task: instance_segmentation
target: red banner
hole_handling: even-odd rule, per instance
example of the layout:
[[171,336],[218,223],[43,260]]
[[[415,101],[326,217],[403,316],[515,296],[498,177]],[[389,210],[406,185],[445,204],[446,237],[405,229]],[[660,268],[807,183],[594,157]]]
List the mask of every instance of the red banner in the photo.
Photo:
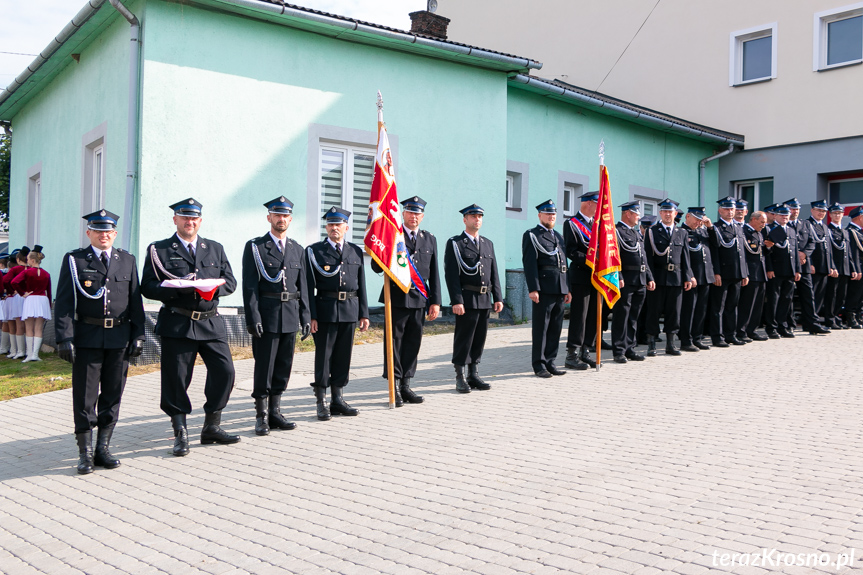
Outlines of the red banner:
[[610,309],[620,297],[619,276],[621,264],[613,212],[608,172],[606,166],[600,165],[600,185],[597,212],[594,219],[586,261],[593,271],[591,277],[592,284],[601,293]]

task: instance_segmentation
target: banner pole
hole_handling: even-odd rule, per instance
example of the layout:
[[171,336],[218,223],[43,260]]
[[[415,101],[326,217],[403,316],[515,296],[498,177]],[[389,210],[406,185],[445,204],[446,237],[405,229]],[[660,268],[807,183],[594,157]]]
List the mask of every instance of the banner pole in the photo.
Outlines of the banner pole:
[[386,353],[386,359],[389,399],[389,409],[395,409],[395,397],[394,364],[393,351],[392,328],[391,301],[390,293],[391,283],[389,276],[384,274],[385,319],[385,335],[384,342]]
[[598,372],[601,366],[602,336],[602,315],[603,297],[599,289],[597,289],[597,308],[596,315],[597,313],[596,338],[596,371]]

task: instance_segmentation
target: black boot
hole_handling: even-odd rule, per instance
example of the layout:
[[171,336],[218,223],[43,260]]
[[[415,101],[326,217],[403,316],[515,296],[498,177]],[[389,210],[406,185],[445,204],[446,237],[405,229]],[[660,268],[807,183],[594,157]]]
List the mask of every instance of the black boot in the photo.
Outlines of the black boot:
[[220,426],[221,415],[221,411],[214,412],[205,414],[205,418],[204,425],[201,432],[201,443],[206,445],[215,443],[222,444],[232,444],[240,441],[239,435],[230,435],[223,430]]
[[456,374],[456,390],[460,393],[470,393],[471,391],[470,387],[465,380],[464,375],[464,366],[460,365],[454,365],[455,370]]
[[411,389],[410,385],[412,378],[403,378],[401,381],[400,389],[404,402],[414,404],[422,403],[424,401],[423,397],[418,395]]
[[656,338],[652,335],[647,335],[647,343],[648,347],[647,354],[648,357],[656,357]]
[[468,365],[468,372],[467,383],[472,389],[483,390],[489,390],[491,386],[483,381],[478,374],[478,363],[472,363]]
[[186,422],[186,418],[185,414],[180,414],[171,417],[172,427],[174,431],[175,440],[172,452],[174,456],[186,456],[189,452],[189,443]]
[[397,378],[394,382],[394,398],[395,402],[394,404],[396,408],[400,407],[404,404],[400,389],[400,382]]
[[79,460],[77,466],[77,474],[89,474],[94,471],[94,467],[92,443],[92,430],[84,432],[76,433],[76,439],[79,450]]
[[580,348],[579,359],[582,363],[587,365],[590,368],[596,368],[596,364],[594,360],[591,359],[587,346],[583,346]]
[[565,367],[577,370],[587,370],[589,366],[585,363],[580,360],[580,356],[578,348],[568,349],[567,354],[565,360]]
[[280,411],[280,404],[281,394],[269,395],[268,416],[268,424],[271,429],[286,430],[291,430],[296,428],[296,424],[288,421],[284,418]]
[[327,400],[326,388],[318,387],[314,387],[317,406],[317,418],[321,421],[326,421],[331,419],[331,415]]
[[107,427],[98,429],[96,445],[93,460],[94,465],[100,466],[110,470],[120,466],[120,461],[111,455],[109,449],[109,445],[112,435],[114,426],[112,425]]
[[676,356],[680,356],[681,352],[674,344],[674,334],[668,334],[667,337],[666,349],[665,351],[666,355]]
[[256,418],[255,431],[256,435],[261,436],[269,435],[270,430],[267,419],[267,398],[254,398],[255,402]]
[[357,409],[351,407],[344,401],[342,393],[342,388],[333,386],[331,389],[331,395],[332,395],[330,407],[331,413],[334,415],[357,416],[359,412]]

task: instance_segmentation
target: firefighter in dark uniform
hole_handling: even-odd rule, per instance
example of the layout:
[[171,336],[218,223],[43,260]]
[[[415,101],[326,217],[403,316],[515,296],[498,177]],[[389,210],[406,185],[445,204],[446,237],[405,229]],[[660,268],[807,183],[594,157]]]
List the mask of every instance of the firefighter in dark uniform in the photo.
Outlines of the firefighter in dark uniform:
[[[312,385],[314,389],[317,402],[317,418],[322,421],[329,420],[331,415],[356,416],[360,412],[346,403],[343,397],[343,387],[348,385],[355,330],[359,322],[360,331],[365,331],[370,327],[364,269],[363,251],[360,247],[346,240],[350,228],[348,224],[351,212],[333,205],[325,214],[327,238],[307,247],[307,278],[311,317],[311,330],[315,343],[315,380]],[[327,405],[326,391],[331,387],[331,403]]]
[[714,283],[710,291],[710,332],[714,347],[727,347],[731,344],[744,345],[743,341],[736,338],[737,317],[740,289],[748,283],[748,272],[745,260],[744,237],[741,227],[733,222],[736,205],[736,200],[730,196],[718,201],[720,219],[713,224],[707,224],[711,240],[711,255],[714,271]]
[[564,231],[563,235],[566,254],[570,261],[569,270],[569,290],[571,298],[565,367],[580,370],[585,370],[596,366],[589,353],[589,347],[596,339],[596,303],[597,291],[591,283],[592,269],[585,263],[592,231],[593,221],[597,208],[598,192],[588,192],[580,197],[581,203],[579,212],[564,224]]
[[[403,208],[403,227],[406,248],[419,274],[426,283],[428,301],[413,285],[406,294],[399,289],[391,289],[392,324],[393,328],[393,356],[396,408],[406,403],[423,403],[423,397],[416,394],[411,388],[411,382],[416,373],[418,356],[422,342],[423,328],[427,314],[429,322],[434,320],[440,315],[441,291],[436,237],[428,231],[419,229],[427,202],[417,196],[401,201]],[[373,260],[371,269],[380,274],[383,269]],[[385,359],[383,378],[388,377]],[[378,301],[384,303],[383,290]]]
[[656,356],[656,338],[659,334],[659,314],[664,314],[664,332],[666,336],[666,355],[681,355],[680,351],[674,344],[674,336],[679,330],[683,292],[691,289],[695,282],[691,269],[687,233],[673,224],[678,211],[678,204],[667,198],[659,204],[660,221],[648,229],[644,243],[646,255],[656,287],[647,297],[647,317],[648,357]]
[[[800,202],[796,197],[784,202],[790,208],[790,218],[788,224],[795,231],[801,276],[795,287],[800,304],[801,314],[801,326],[803,330],[808,331],[813,335],[830,333],[821,324],[821,318],[817,315],[815,301],[815,287],[813,281],[813,274],[812,257],[816,247],[816,243],[812,236],[812,230],[807,221],[799,220]],[[789,327],[796,325],[793,316],[793,305],[789,312]]]
[[843,317],[845,325],[853,329],[863,329],[861,322],[861,304],[863,304],[863,207],[859,206],[852,209],[848,215],[851,220],[846,228],[849,248],[849,258],[858,271],[855,278],[853,274],[848,286],[848,290],[845,303]]
[[681,227],[688,235],[687,248],[689,252],[692,275],[695,279],[696,285],[683,293],[681,309],[681,322],[679,334],[682,351],[693,352],[710,349],[710,346],[702,342],[705,322],[708,308],[710,287],[715,280],[710,248],[710,238],[705,225],[712,222],[705,214],[704,207],[699,206],[688,208],[684,223]]
[[[646,329],[647,321],[646,306],[642,305],[637,324],[637,345],[647,345],[647,338]],[[655,215],[644,215],[639,221],[640,231],[643,240],[647,232],[647,229],[658,221],[658,217]],[[656,338],[657,343],[658,342],[662,341],[661,338]]]
[[645,357],[635,352],[637,333],[637,326],[639,315],[648,291],[655,289],[655,283],[646,257],[643,236],[638,225],[640,214],[640,201],[633,201],[621,205],[621,220],[615,225],[621,262],[620,285],[620,298],[614,307],[611,330],[613,358],[616,363],[626,363],[630,360],[635,361],[643,361]]
[[[456,317],[452,362],[456,373],[456,390],[461,393],[469,393],[472,389],[487,390],[491,387],[479,377],[478,368],[484,348],[491,308],[498,313],[503,310],[503,299],[493,242],[479,235],[483,219],[484,210],[475,203],[459,211],[463,216],[465,232],[446,241],[444,261],[445,278],[453,311]],[[464,377],[464,365],[468,365],[468,377]]]
[[[205,388],[206,401],[204,405],[205,419],[201,432],[201,444],[231,444],[240,441],[240,436],[227,434],[221,427],[221,412],[226,406],[234,385],[235,375],[224,319],[218,313],[219,298],[235,292],[236,282],[222,245],[198,235],[202,219],[202,205],[192,197],[170,206],[177,231],[174,235],[153,243],[148,247],[140,286],[144,297],[162,302],[155,330],[161,341],[161,409],[170,417],[175,437],[173,452],[174,456],[185,456],[190,452],[186,418],[192,409],[187,390],[191,382],[196,358],[200,355],[207,369]],[[224,279],[225,283],[216,289],[208,301],[193,287],[174,288],[162,286],[163,280],[186,280]]]
[[539,224],[534,228],[525,232],[523,236],[522,247],[523,267],[530,299],[533,303],[532,310],[532,367],[538,377],[549,378],[555,375],[564,375],[566,371],[558,368],[554,363],[557,357],[564,316],[564,305],[571,301],[568,288],[566,259],[563,237],[554,230],[557,212],[554,202],[550,199],[537,206]]
[[789,320],[793,298],[794,282],[800,280],[800,259],[798,253],[796,232],[789,224],[790,208],[783,204],[776,204],[772,207],[774,222],[770,224],[764,244],[767,249],[770,262],[770,269],[767,273],[768,278],[764,317],[767,337],[771,339],[788,338],[794,337]]
[[248,331],[253,336],[252,345],[255,362],[253,398],[255,402],[256,416],[255,433],[268,436],[270,429],[289,430],[295,428],[295,424],[286,420],[280,410],[281,396],[286,389],[291,375],[297,332],[302,331],[303,337],[308,337],[311,330],[304,249],[299,244],[287,237],[287,231],[292,219],[293,202],[282,196],[263,204],[268,210],[267,220],[271,227],[267,234],[248,241],[244,249],[242,267],[244,310]]
[[[79,451],[78,474],[90,474],[95,464],[112,470],[121,464],[109,451],[109,443],[118,418],[121,399],[127,376],[129,357],[139,357],[143,349],[144,333],[144,311],[135,256],[114,246],[118,216],[105,209],[84,216],[91,246],[67,253],[61,264],[54,313],[55,331],[60,358],[72,363],[72,398],[75,433]],[[98,428],[95,454],[92,447],[92,427]]]
[[809,224],[811,237],[814,244],[814,249],[810,260],[814,269],[812,276],[815,311],[816,315],[825,327],[829,329],[829,322],[823,312],[823,305],[829,278],[837,278],[838,274],[833,261],[833,255],[829,240],[829,229],[823,218],[827,215],[827,203],[823,199],[811,202],[811,214],[805,223]]
[[755,332],[761,323],[768,271],[772,271],[772,262],[766,258],[762,231],[766,225],[766,216],[763,212],[757,211],[751,214],[749,222],[743,225],[745,255],[749,282],[741,291],[736,330],[736,337],[747,343],[754,341],[766,341],[768,338]]
[[835,202],[829,208],[829,216],[831,221],[827,227],[829,233],[827,237],[837,275],[828,278],[823,310],[826,327],[836,329],[845,329],[849,328],[842,321],[841,316],[847,297],[849,281],[856,278],[858,271],[856,261],[852,261],[849,243],[849,231],[841,228],[841,223],[844,216],[844,206]]

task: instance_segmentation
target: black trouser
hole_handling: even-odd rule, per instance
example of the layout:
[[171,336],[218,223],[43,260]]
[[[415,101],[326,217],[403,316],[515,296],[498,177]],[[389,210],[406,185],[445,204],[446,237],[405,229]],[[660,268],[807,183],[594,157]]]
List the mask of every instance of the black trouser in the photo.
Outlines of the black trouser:
[[722,278],[721,286],[712,285],[710,291],[710,331],[713,342],[722,338],[731,340],[734,336],[737,324],[737,310],[742,280],[740,278],[732,279]]
[[[808,274],[802,274],[800,279],[796,284],[796,289],[800,303],[801,311],[801,324],[803,328],[807,330],[821,321],[816,312],[815,303],[815,295],[812,275]],[[793,308],[789,310],[789,314],[793,314]]]
[[812,276],[814,303],[815,314],[820,320],[824,320],[824,315],[823,306],[825,298],[829,276],[828,274],[814,273]]
[[[396,385],[400,379],[415,377],[418,355],[421,345],[426,312],[425,308],[410,308],[392,307],[393,342],[393,362],[394,378]],[[384,346],[383,378],[388,378],[386,355],[386,349]]]
[[704,325],[708,307],[709,300],[710,284],[700,285],[683,292],[679,335],[682,345],[690,345],[695,341],[699,341],[703,335]]
[[127,348],[111,349],[77,347],[75,351],[75,360],[72,367],[72,396],[75,433],[87,432],[94,427],[103,428],[117,423],[122,393],[125,386],[128,369],[128,359]]
[[858,321],[861,310],[861,304],[863,304],[863,280],[852,280],[848,282],[848,286],[844,309],[843,320],[848,324],[852,323],[852,318]]
[[314,386],[321,388],[346,386],[348,382],[355,334],[356,322],[324,322],[318,321],[318,331],[313,334],[315,345],[315,381]]
[[257,399],[265,398],[271,395],[280,395],[286,390],[291,375],[296,339],[296,332],[279,334],[275,333],[264,332],[261,338],[252,338],[253,355],[255,360],[254,373],[254,388],[251,396]]
[[532,303],[532,366],[535,372],[545,369],[554,363],[557,357],[564,316],[564,294],[547,294],[539,292],[539,303]]
[[822,309],[822,314],[827,322],[841,323],[840,317],[845,306],[850,278],[849,276],[841,275],[835,278],[828,277],[824,301],[824,305]]
[[584,285],[570,285],[570,292],[572,295],[566,348],[570,350],[594,343],[596,338],[596,304],[597,290],[590,284]]
[[792,277],[781,277],[777,276],[767,282],[767,289],[765,319],[765,325],[767,333],[774,333],[780,328],[788,329],[792,326],[789,322],[790,311],[793,303],[793,292],[795,283]]
[[207,372],[204,391],[206,399],[204,406],[205,414],[220,411],[226,406],[234,385],[235,373],[229,346],[225,340],[198,340],[161,336],[161,409],[169,416],[191,413],[192,408],[187,391],[192,379],[195,361],[199,354],[205,365]]
[[736,332],[739,339],[750,333],[754,333],[761,323],[766,287],[766,281],[750,281],[746,286],[742,287],[738,312]]
[[637,343],[637,332],[638,320],[647,292],[645,286],[632,286],[625,284],[621,291],[621,296],[613,309],[611,332],[613,355],[618,356],[633,352]]
[[479,364],[481,359],[486,339],[490,313],[490,309],[466,309],[464,314],[456,317],[452,363],[458,365]]
[[[647,322],[646,331],[648,335],[658,336],[660,332],[659,321],[660,314],[664,314],[664,333],[672,335],[679,331],[682,302],[683,286],[663,286],[657,285],[653,291],[647,293]],[[671,343],[670,336],[667,343]]]

